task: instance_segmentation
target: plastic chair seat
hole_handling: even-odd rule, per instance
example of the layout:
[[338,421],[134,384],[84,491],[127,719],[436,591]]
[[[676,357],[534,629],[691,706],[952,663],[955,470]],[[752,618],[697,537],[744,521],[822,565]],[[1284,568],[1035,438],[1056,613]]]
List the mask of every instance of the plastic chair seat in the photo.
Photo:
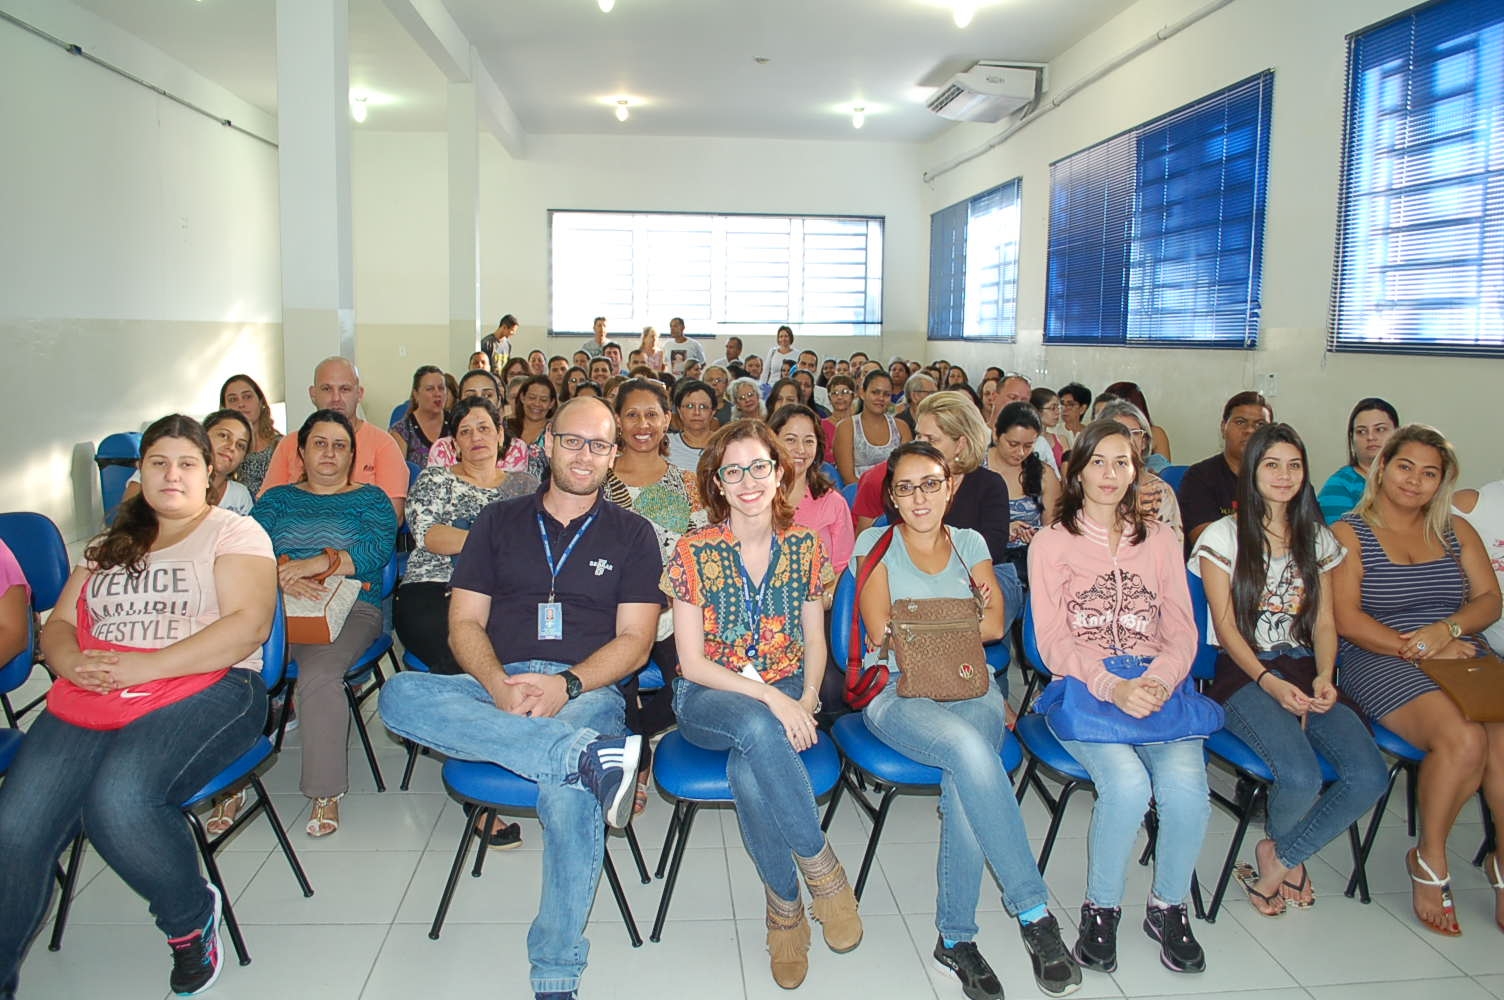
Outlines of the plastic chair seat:
[[1036,713],[1022,715],[1017,721],[1015,732],[1024,748],[1044,766],[1075,781],[1091,782],[1090,775],[1062,745],[1047,725],[1044,716]]
[[661,690],[667,687],[661,667],[654,661],[650,660],[646,666],[638,674],[638,690],[642,693],[646,693]]
[[449,759],[443,764],[442,775],[446,788],[458,797],[490,807],[512,809],[535,809],[538,801],[538,787],[536,783],[494,763]]
[[[937,787],[943,778],[941,769],[918,762],[888,745],[869,729],[861,713],[850,713],[837,720],[832,727],[832,736],[842,755],[855,766],[877,780],[892,785]],[[1022,762],[1022,749],[1011,732],[1006,734],[1000,756],[1006,770],[1011,774]]]
[[[670,797],[700,802],[732,802],[733,798],[726,770],[729,754],[725,751],[707,750],[691,743],[676,729],[663,737],[654,754],[654,780],[658,787]],[[808,772],[816,797],[823,796],[834,787],[840,772],[840,759],[834,744],[822,733],[814,746],[799,755]]]
[[1381,750],[1395,757],[1414,763],[1422,762],[1427,754],[1392,731],[1377,722],[1372,722],[1371,726],[1376,743]]
[[402,658],[402,665],[406,669],[418,672],[431,673],[430,667],[414,654],[409,651],[404,651]]
[[0,774],[4,774],[18,751],[23,739],[23,734],[20,730],[8,729],[0,729]]
[[202,802],[210,799],[241,781],[272,755],[273,746],[269,738],[262,735],[252,747],[228,766],[218,775],[180,806],[185,810],[190,809]]
[[[1237,770],[1258,781],[1273,784],[1275,776],[1267,764],[1246,742],[1226,729],[1221,729],[1207,738],[1205,746],[1207,753],[1224,761]],[[1325,757],[1318,754],[1323,782],[1334,782],[1340,777],[1331,763]]]

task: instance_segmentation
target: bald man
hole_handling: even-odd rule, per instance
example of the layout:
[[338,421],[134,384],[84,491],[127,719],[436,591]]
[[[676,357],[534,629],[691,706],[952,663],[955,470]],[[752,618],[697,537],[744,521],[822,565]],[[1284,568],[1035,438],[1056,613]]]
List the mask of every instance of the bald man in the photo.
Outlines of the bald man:
[[[355,463],[351,473],[352,481],[359,484],[375,484],[391,499],[399,524],[403,519],[409,474],[400,449],[389,433],[357,417],[357,408],[365,393],[355,365],[346,358],[328,357],[315,368],[313,383],[307,390],[315,409],[330,409],[347,416],[355,430]],[[303,476],[303,465],[298,453],[297,433],[290,433],[282,439],[272,457],[261,490],[262,494],[272,487],[298,482]]]

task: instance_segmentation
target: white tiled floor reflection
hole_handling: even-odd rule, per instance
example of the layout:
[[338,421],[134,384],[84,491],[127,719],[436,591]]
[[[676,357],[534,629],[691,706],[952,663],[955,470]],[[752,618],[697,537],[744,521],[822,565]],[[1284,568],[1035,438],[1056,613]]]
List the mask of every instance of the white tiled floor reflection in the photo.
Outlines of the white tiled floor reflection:
[[[349,764],[352,784],[337,835],[317,842],[305,836],[306,802],[298,792],[301,753],[295,732],[265,779],[317,894],[304,899],[263,819],[244,830],[220,857],[254,962],[243,968],[230,959],[210,996],[382,1000],[528,996],[525,936],[540,893],[540,831],[535,819],[521,817],[525,844],[513,852],[490,851],[481,879],[462,874],[441,940],[426,937],[457,843],[463,813],[444,793],[436,759],[420,758],[410,792],[397,791],[406,753],[385,735],[375,741],[389,791],[377,795],[364,755],[352,733]],[[1493,925],[1493,894],[1469,861],[1482,833],[1474,805],[1468,804],[1450,846],[1463,938],[1448,941],[1426,932],[1411,917],[1401,854],[1407,843],[1398,795],[1375,848],[1372,905],[1346,899],[1341,891],[1350,864],[1344,842],[1330,846],[1311,865],[1319,896],[1317,907],[1268,920],[1251,910],[1233,883],[1217,923],[1195,925],[1210,960],[1205,975],[1177,976],[1160,967],[1156,950],[1139,928],[1151,872],[1131,865],[1117,974],[1087,974],[1081,997],[1214,997],[1220,1000],[1382,1000],[1389,997],[1504,998],[1504,939]],[[608,998],[747,998],[783,996],[767,974],[760,885],[730,810],[707,808],[697,818],[662,942],[632,949],[609,891],[602,884],[589,926],[590,960],[581,996]],[[829,953],[816,931],[809,978],[797,995],[812,1000],[961,999],[959,985],[933,967],[937,815],[932,795],[899,796],[866,888],[866,940],[848,956]],[[144,904],[90,853],[61,953],[47,952],[43,933],[23,967],[21,998],[165,997],[170,958]],[[1039,997],[1014,924],[989,878],[982,888],[978,942],[1014,999]],[[1082,891],[1091,799],[1081,794],[1066,817],[1047,873],[1053,902],[1071,941]],[[643,937],[649,934],[663,883],[640,884],[624,839],[613,836],[609,846]],[[870,824],[848,801],[837,814],[831,839],[854,879]],[[672,804],[656,794],[636,826],[650,869],[656,865]],[[1209,893],[1234,823],[1216,809],[1198,868]],[[1037,852],[1047,815],[1031,792],[1024,813]]]

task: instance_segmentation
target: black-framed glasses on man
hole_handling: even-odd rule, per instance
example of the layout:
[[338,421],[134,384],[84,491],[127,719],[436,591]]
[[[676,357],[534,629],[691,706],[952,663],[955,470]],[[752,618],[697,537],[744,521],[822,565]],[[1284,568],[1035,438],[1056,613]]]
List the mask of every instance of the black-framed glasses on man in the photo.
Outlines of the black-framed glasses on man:
[[556,432],[551,435],[558,445],[568,451],[579,451],[587,446],[592,454],[598,456],[605,456],[610,454],[616,446],[614,442],[608,440],[587,438],[574,434]]
[[717,477],[723,484],[734,485],[742,481],[745,475],[750,474],[753,479],[762,480],[768,478],[776,467],[776,463],[768,459],[759,459],[745,465],[724,465],[716,470]]

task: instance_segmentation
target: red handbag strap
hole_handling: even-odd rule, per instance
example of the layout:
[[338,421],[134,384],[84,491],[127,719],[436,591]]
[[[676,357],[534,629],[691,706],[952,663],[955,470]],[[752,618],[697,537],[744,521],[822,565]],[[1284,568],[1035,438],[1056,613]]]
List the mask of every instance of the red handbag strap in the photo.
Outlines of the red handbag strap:
[[850,626],[850,642],[848,648],[847,674],[848,680],[861,671],[863,656],[863,646],[861,636],[860,594],[867,579],[885,555],[891,544],[895,530],[895,526],[889,526],[864,559],[857,578],[853,603],[853,614]]

